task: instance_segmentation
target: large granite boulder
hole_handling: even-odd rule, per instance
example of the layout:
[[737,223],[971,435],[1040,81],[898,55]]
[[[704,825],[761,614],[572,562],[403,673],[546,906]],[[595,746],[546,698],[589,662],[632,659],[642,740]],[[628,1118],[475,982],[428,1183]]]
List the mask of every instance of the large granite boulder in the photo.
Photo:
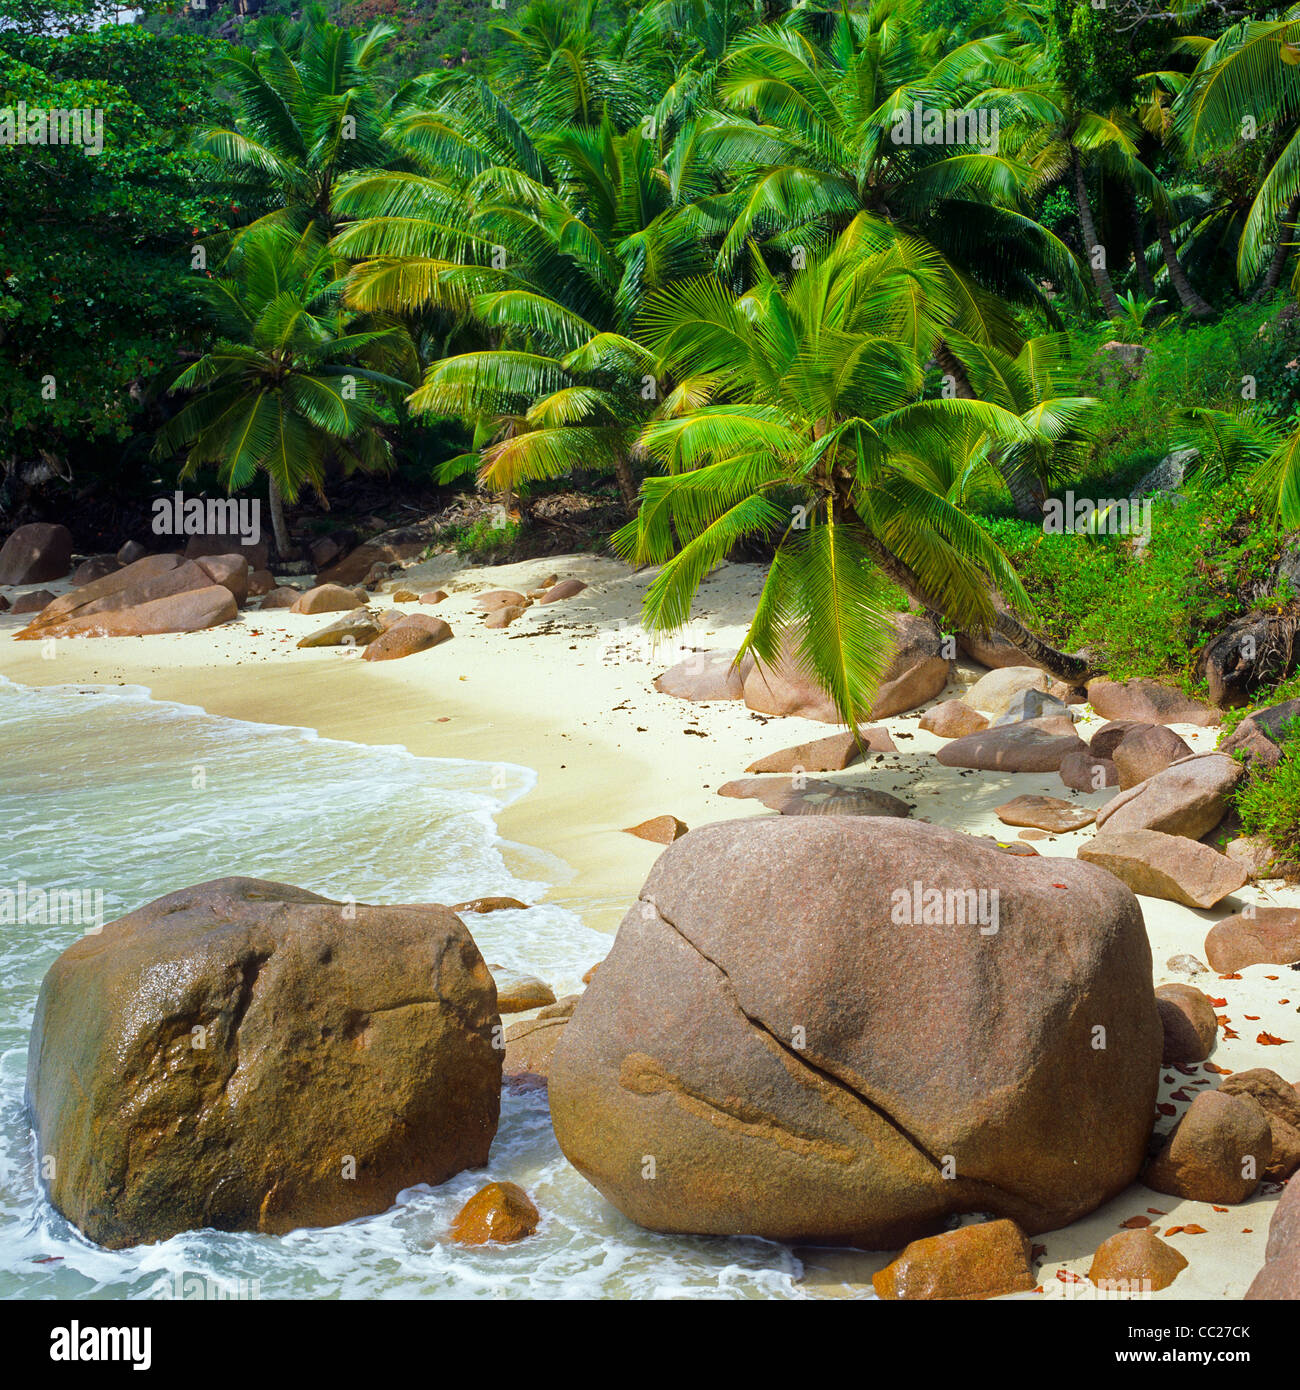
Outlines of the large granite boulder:
[[1292,1181],[1287,1186],[1277,1205],[1270,1225],[1264,1264],[1245,1295],[1245,1300],[1300,1300],[1300,1183]]
[[964,703],[992,718],[996,718],[1006,713],[1018,697],[1031,690],[1046,694],[1050,681],[1049,676],[1040,667],[1021,665],[993,669],[975,682],[962,697]]
[[1110,721],[1128,720],[1159,724],[1183,723],[1204,727],[1211,727],[1221,722],[1221,712],[1187,696],[1177,689],[1152,680],[1136,679],[1117,681],[1095,677],[1086,684],[1088,698],[1097,714]]
[[1162,1039],[1151,983],[1150,953],[1137,902],[1115,879],[1065,859],[1015,858],[976,838],[912,821],[831,816],[732,822],[695,829],[663,852],[555,1048],[548,1072],[556,1137],[569,1160],[629,1218],[652,1229],[891,1247],[942,1228],[950,1213],[976,1211],[1007,1217],[1033,1233],[1067,1224],[1123,1189],[1140,1169],[1151,1125]]
[[[1242,766],[1231,757],[1217,752],[1189,756],[1119,794],[1097,813],[1097,827],[1108,831],[1153,830],[1197,840],[1218,826],[1228,809],[1228,797],[1243,775]],[[1117,767],[1124,750],[1127,740],[1116,751]]]
[[72,568],[73,540],[71,533],[61,524],[31,523],[16,528],[6,539],[0,550],[0,585],[22,585],[47,582],[65,577]]
[[1247,874],[1230,859],[1196,840],[1148,829],[1122,831],[1108,829],[1078,850],[1078,858],[1110,871],[1136,893],[1172,901],[1194,908],[1209,908],[1246,884]]
[[61,596],[45,607],[20,635],[38,637],[65,635],[63,629],[70,624],[80,624],[74,631],[85,631],[88,627],[81,620],[140,606],[179,594],[211,587],[218,581],[196,562],[186,560],[174,553],[146,556],[112,573]]
[[1086,751],[1086,746],[1079,737],[1068,717],[1055,717],[994,727],[955,739],[937,750],[936,757],[941,765],[1008,772],[1058,772],[1068,756]]
[[[73,617],[52,627],[36,629],[32,625],[15,635],[24,639],[127,636],[139,636],[197,631],[213,627],[233,620],[239,615],[236,599],[229,589],[219,584],[209,584],[122,608]],[[33,621],[40,621],[51,605]]]
[[1104,754],[1105,740],[1098,748],[1098,740],[1115,725],[1107,725],[1097,732],[1090,744],[1092,750],[1111,758],[1118,770],[1120,789],[1128,790],[1180,760],[1193,754],[1195,750],[1170,728],[1163,725],[1140,724],[1129,726],[1127,733],[1111,746],[1112,751]]
[[752,666],[752,658],[746,658],[737,665],[734,653],[710,651],[691,653],[654,680],[655,689],[675,697],[698,702],[742,699],[744,695],[744,676]]
[[[881,719],[913,709],[938,695],[948,682],[952,663],[943,654],[943,639],[931,622],[911,614],[894,614],[890,620],[899,636],[889,666],[885,671],[870,709],[857,712],[864,719]],[[743,699],[752,710],[773,715],[794,715],[829,723],[844,723],[831,698],[818,685],[806,663],[798,655],[794,635],[787,635],[778,659],[772,665],[756,660],[743,674]]]
[[485,1164],[497,1124],[502,1057],[493,1040],[498,1021],[493,981],[465,925],[444,907],[343,904],[288,885],[231,877],[174,892],[74,943],[54,962],[42,985],[32,1030],[26,1086],[41,1153],[52,1157],[51,1202],[92,1240],[111,1249],[152,1242],[199,1227],[281,1233],[303,1226],[330,1225],[386,1209],[406,1186],[444,1181],[462,1169]]
[[1261,907],[1251,904],[1242,912],[1221,920],[1210,929],[1204,944],[1207,959],[1212,968],[1221,973],[1233,973],[1255,964],[1272,964],[1287,965],[1300,961],[1300,911],[1291,908]]

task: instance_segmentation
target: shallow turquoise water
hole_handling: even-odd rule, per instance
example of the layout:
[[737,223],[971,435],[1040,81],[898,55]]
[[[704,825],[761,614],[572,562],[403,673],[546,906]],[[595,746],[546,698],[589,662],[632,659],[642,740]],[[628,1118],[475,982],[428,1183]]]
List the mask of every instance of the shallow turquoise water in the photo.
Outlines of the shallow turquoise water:
[[[30,690],[0,679],[0,890],[68,889],[101,896],[106,921],[185,885],[234,873],[284,881],[324,894],[372,902],[456,901],[493,893],[534,902],[561,866],[539,853],[511,855],[538,877],[522,881],[506,867],[493,816],[536,782],[528,768],[415,757],[399,748],[375,748],[321,739],[309,731],[247,724],[149,700],[144,690],[65,687]],[[461,1175],[438,1188],[410,1188],[388,1212],[330,1229],[307,1229],[281,1237],[196,1231],[153,1246],[109,1253],[92,1245],[50,1207],[38,1188],[32,1135],[23,1102],[27,1039],[39,984],[50,963],[85,927],[31,922],[0,922],[0,1297],[151,1297],[244,1295],[263,1297],[798,1297],[801,1264],[787,1249],[759,1240],[656,1237],[627,1222],[565,1162],[552,1136],[544,1095],[506,1093],[489,1167]],[[486,960],[546,979],[559,995],[578,988],[582,973],[608,951],[609,938],[586,927],[574,911],[546,904],[526,912],[497,912],[470,921]],[[536,1236],[514,1247],[465,1251],[445,1239],[451,1219],[469,1195],[494,1178],[526,1186],[544,1215]]]

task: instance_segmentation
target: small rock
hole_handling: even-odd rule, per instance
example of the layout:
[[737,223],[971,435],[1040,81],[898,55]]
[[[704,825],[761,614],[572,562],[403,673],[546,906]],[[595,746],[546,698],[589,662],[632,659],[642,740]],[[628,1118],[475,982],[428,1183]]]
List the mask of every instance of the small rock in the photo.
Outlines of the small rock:
[[1240,869],[1224,856],[1192,839],[1150,830],[1116,832],[1107,831],[1079,849],[1078,858],[1106,869],[1126,884],[1133,892],[1177,902],[1189,907],[1208,908],[1243,886],[1247,879]]
[[96,555],[85,560],[73,571],[69,582],[75,587],[85,585],[115,572],[123,567],[115,555]]
[[529,1090],[544,1089],[547,1083],[551,1057],[567,1023],[568,1015],[546,1018],[541,1016],[556,1005],[544,1008],[535,1019],[514,1022],[504,1031],[505,1053],[503,1064],[503,1081],[514,1090]]
[[393,592],[391,598],[394,603],[402,603],[417,602],[420,596],[408,588],[400,588]]
[[635,826],[626,828],[623,832],[651,842],[663,845],[669,844],[687,833],[688,828],[684,822],[674,816],[665,814],[645,821]]
[[1254,964],[1290,964],[1300,960],[1300,911],[1291,908],[1252,907],[1243,912],[1226,918],[1211,927],[1205,941],[1206,957],[1211,967],[1220,974],[1230,974]]
[[544,605],[572,597],[585,590],[588,586],[581,581],[570,579],[547,586],[547,593],[539,602]]
[[934,706],[923,715],[919,722],[919,728],[943,738],[954,739],[983,730],[989,726],[989,718],[959,699],[951,699]]
[[323,584],[308,590],[297,597],[291,608],[293,612],[303,614],[314,614],[355,609],[363,606],[363,601],[352,590],[344,588],[336,584]]
[[1026,826],[1059,834],[1083,828],[1095,821],[1096,813],[1061,799],[1038,795],[1022,795],[996,808],[995,813],[1003,823],[1013,826]]
[[31,523],[15,528],[0,548],[0,585],[25,585],[61,579],[70,573],[74,541],[67,528],[59,524]]
[[1219,1089],[1224,1094],[1251,1096],[1264,1112],[1269,1124],[1272,1146],[1271,1158],[1262,1175],[1272,1181],[1285,1182],[1300,1168],[1300,1093],[1276,1072],[1266,1068],[1254,1068],[1234,1073],[1223,1080]]
[[1181,1252],[1155,1235],[1147,1228],[1121,1231],[1105,1240],[1095,1252],[1087,1277],[1100,1289],[1115,1292],[1149,1293],[1169,1287],[1189,1262]]
[[452,1234],[456,1242],[463,1245],[502,1244],[514,1243],[531,1235],[540,1221],[540,1213],[526,1192],[515,1183],[489,1183],[467,1201],[454,1220]]
[[1064,784],[1071,789],[1083,792],[1095,792],[1109,786],[1118,785],[1119,775],[1115,764],[1106,758],[1096,756],[1090,748],[1067,753],[1060,763],[1059,774]]
[[1249,1199],[1271,1160],[1271,1131],[1264,1111],[1253,1098],[1211,1091],[1199,1093],[1141,1178],[1152,1190],[1200,1202],[1235,1204]]
[[502,1014],[523,1012],[555,1003],[556,997],[550,987],[536,977],[520,977],[498,987],[497,996],[498,1012]]
[[1044,691],[1034,688],[1019,691],[1010,701],[1003,712],[993,722],[994,727],[1010,725],[1033,719],[1056,718],[1071,718],[1068,707],[1064,702]]
[[133,540],[127,540],[116,553],[116,558],[122,566],[129,565],[142,558],[148,553],[144,546]]
[[452,628],[442,620],[419,614],[408,614],[386,630],[366,647],[362,659],[373,661],[397,659],[430,649],[453,638]]
[[268,594],[277,587],[275,578],[269,570],[259,570],[250,570],[247,581],[246,598],[261,597]]
[[1194,750],[1171,729],[1162,725],[1136,725],[1114,747],[1111,757],[1119,771],[1121,789],[1127,790],[1160,772],[1182,758],[1191,756]]
[[789,773],[799,769],[805,772],[840,771],[859,761],[864,752],[894,752],[896,747],[886,728],[867,728],[859,729],[857,739],[851,730],[786,748],[760,758],[745,770],[749,773]]
[[360,648],[375,640],[382,631],[376,615],[365,609],[350,611],[339,619],[316,632],[306,635],[297,642],[297,648],[312,648],[344,645]]
[[49,591],[44,589],[25,593],[14,600],[11,611],[15,616],[27,613],[39,612],[56,599],[56,595]]
[[1021,665],[992,670],[978,680],[963,696],[963,703],[993,718],[1003,715],[1011,708],[1014,701],[1025,691],[1034,690],[1045,694],[1049,683],[1049,676],[1040,668]]
[[537,1014],[537,1020],[560,1019],[566,1019],[572,1015],[581,997],[581,994],[572,994],[561,997],[553,1004],[541,1008]]
[[260,606],[261,610],[286,609],[292,608],[301,596],[301,591],[291,586],[279,586],[267,592],[263,597]]
[[485,628],[496,629],[501,629],[506,627],[523,615],[525,608],[518,605],[507,605],[498,608],[489,613],[484,623]]
[[1277,853],[1267,839],[1261,835],[1237,837],[1224,847],[1224,855],[1241,866],[1252,881],[1267,876],[1277,857]]
[[525,596],[517,591],[505,589],[487,591],[474,599],[475,606],[487,612],[492,612],[504,607],[522,607],[525,602]]
[[873,1275],[873,1286],[878,1297],[884,1300],[984,1299],[1033,1290],[1035,1286],[1030,1243],[1015,1222],[1006,1219],[965,1226],[908,1244],[893,1262]]
[[1175,973],[1182,973],[1195,976],[1196,975],[1208,973],[1208,967],[1192,954],[1182,953],[1169,958],[1166,963],[1166,969]]
[[424,604],[434,605],[443,601],[449,596],[445,590],[439,589],[419,595],[418,601]]
[[1159,986],[1155,991],[1156,1002],[1164,1032],[1162,1065],[1190,1064],[1202,1061],[1211,1056],[1217,1037],[1217,1018],[1208,997],[1200,990],[1190,985],[1174,983]]

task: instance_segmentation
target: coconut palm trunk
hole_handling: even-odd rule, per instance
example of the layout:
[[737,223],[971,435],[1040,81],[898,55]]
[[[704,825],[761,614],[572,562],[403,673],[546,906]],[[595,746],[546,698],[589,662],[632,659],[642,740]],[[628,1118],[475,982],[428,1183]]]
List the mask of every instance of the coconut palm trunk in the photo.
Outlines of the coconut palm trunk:
[[282,562],[292,558],[290,541],[285,518],[283,497],[274,479],[268,476],[268,492],[273,536],[278,556]]
[[[1077,151],[1072,146],[1070,155],[1076,204],[1082,231],[1085,255],[1096,287],[1107,316],[1118,321],[1123,315],[1113,283],[1104,262],[1104,248],[1099,240],[1088,191],[1082,162]],[[1095,252],[1102,250],[1102,263],[1097,265]]]
[[[1059,679],[1072,685],[1080,685],[1094,673],[1087,656],[1062,652],[1035,635],[1010,613],[999,608],[990,626],[991,631],[1003,637],[1034,662]],[[882,571],[925,608],[944,617],[951,622],[942,605],[926,591],[918,576],[873,533],[865,531],[865,539],[868,550]]]
[[1147,261],[1145,252],[1146,248],[1142,224],[1142,216],[1140,206],[1132,187],[1128,185],[1127,190],[1133,253],[1137,283],[1141,296],[1147,299],[1155,299],[1157,292],[1153,276]]
[[1300,214],[1300,193],[1289,202],[1281,220],[1278,233],[1278,240],[1260,288],[1255,297],[1260,299],[1275,290],[1279,286],[1286,261],[1292,249],[1292,237],[1296,221]]
[[616,455],[614,465],[616,478],[623,501],[629,510],[635,510],[638,504],[638,487],[627,455],[620,450]]
[[1191,284],[1178,257],[1168,221],[1164,216],[1157,215],[1157,230],[1163,257],[1172,284],[1184,309],[1195,318],[1210,318],[1213,313],[1211,306],[1201,297]]

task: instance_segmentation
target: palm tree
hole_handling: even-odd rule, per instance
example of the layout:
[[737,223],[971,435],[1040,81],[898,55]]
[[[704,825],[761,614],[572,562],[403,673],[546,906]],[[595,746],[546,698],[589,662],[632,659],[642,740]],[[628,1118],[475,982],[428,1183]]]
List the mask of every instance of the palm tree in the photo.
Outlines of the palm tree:
[[382,140],[388,109],[378,92],[375,70],[387,41],[397,32],[391,25],[375,25],[364,37],[326,23],[318,9],[297,25],[276,24],[255,49],[223,44],[218,64],[219,81],[230,94],[235,113],[234,128],[213,128],[199,136],[199,147],[215,157],[237,190],[244,190],[246,204],[272,204],[251,226],[280,222],[301,233],[313,225],[324,238],[334,231],[332,200],[336,183],[346,172],[390,164],[394,155]]
[[696,406],[646,425],[641,441],[667,473],[645,479],[639,516],[615,537],[615,546],[630,562],[664,566],[647,592],[643,620],[652,631],[680,627],[702,578],[743,539],[774,536],[776,551],[742,652],[776,663],[787,639],[849,723],[865,710],[890,654],[888,586],[899,585],[923,607],[959,628],[1000,633],[1053,672],[1074,682],[1087,675],[1088,663],[1040,642],[996,597],[1024,610],[1029,600],[1002,552],[935,481],[954,436],[970,429],[1011,449],[1030,449],[1044,442],[1036,428],[999,404],[959,398],[922,398],[924,353],[915,346],[945,325],[916,322],[943,310],[943,264],[900,266],[894,248],[877,249],[871,218],[853,221],[830,251],[783,284],[757,263],[753,288],[737,296],[715,277],[696,280],[652,294],[643,316],[642,337],[674,374],[703,384]]
[[633,459],[639,423],[664,405],[671,390],[653,376],[654,362],[629,336],[647,291],[708,266],[689,226],[675,217],[672,184],[661,173],[655,143],[637,127],[620,135],[607,118],[595,129],[567,125],[534,140],[516,123],[505,140],[499,121],[487,137],[477,111],[499,99],[481,83],[432,110],[410,112],[394,128],[426,173],[383,172],[352,178],[340,189],[335,207],[354,220],[333,243],[340,253],[358,258],[348,293],[356,307],[406,313],[440,309],[475,326],[483,347],[434,361],[410,402],[412,410],[463,420],[475,428],[475,452],[451,461],[442,472],[443,481],[479,466],[483,482],[505,492],[582,467],[614,471],[627,506],[636,499]]
[[1277,289],[1294,242],[1296,221],[1300,216],[1300,17],[1294,6],[1279,20],[1248,20],[1229,29],[1213,42],[1189,39],[1184,46],[1201,52],[1196,67],[1174,107],[1174,128],[1192,164],[1209,153],[1236,148],[1258,150],[1264,172],[1243,227],[1237,250],[1237,276],[1242,287],[1252,284],[1262,271],[1260,294]]
[[184,394],[186,403],[156,434],[154,454],[165,459],[184,449],[183,478],[206,464],[214,464],[229,493],[249,485],[259,471],[266,473],[275,542],[282,559],[292,553],[282,506],[295,501],[304,485],[323,495],[328,464],[340,463],[345,471],[387,469],[392,453],[381,427],[396,423],[395,403],[409,388],[414,375],[413,353],[405,330],[390,324],[372,323],[343,307],[340,264],[310,231],[299,236],[286,227],[268,224],[247,232],[233,252],[225,275],[200,282],[220,336],[209,350],[174,379],[169,394]]
[[[824,40],[817,42],[794,24],[769,27],[743,37],[728,53],[716,85],[726,111],[701,118],[697,141],[731,185],[714,197],[696,200],[701,231],[721,238],[717,268],[727,276],[742,268],[746,245],[756,242],[782,262],[825,246],[852,220],[865,211],[884,227],[925,244],[943,256],[954,284],[971,301],[967,335],[1016,351],[1016,336],[1004,301],[1034,304],[1055,318],[1038,282],[1047,276],[1068,293],[1078,285],[1078,270],[1068,248],[1032,218],[1025,194],[1026,170],[998,148],[996,138],[947,143],[948,117],[965,122],[968,100],[990,82],[1009,77],[1007,40],[997,35],[973,38],[936,53],[934,42],[921,40],[916,0],[888,0],[865,13],[846,11],[835,17]],[[907,128],[917,108],[942,115],[946,140],[933,143]]]

